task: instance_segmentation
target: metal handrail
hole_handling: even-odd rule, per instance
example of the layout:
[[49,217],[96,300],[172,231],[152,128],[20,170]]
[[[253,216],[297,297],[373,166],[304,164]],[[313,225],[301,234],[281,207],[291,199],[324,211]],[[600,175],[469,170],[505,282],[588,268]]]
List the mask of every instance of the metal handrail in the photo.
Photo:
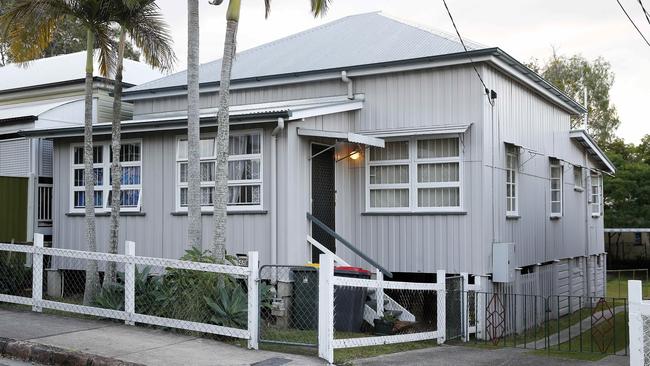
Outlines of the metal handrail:
[[307,219],[314,223],[328,234],[330,235],[347,247],[349,249],[379,270],[386,276],[393,279],[393,274],[375,261],[369,257],[364,253],[358,249],[352,244],[319,220],[308,212],[306,214]]

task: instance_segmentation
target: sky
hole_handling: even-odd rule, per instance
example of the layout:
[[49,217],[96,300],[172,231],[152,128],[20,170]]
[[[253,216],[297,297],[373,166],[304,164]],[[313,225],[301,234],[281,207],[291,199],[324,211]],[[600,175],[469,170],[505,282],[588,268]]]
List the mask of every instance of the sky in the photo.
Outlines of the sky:
[[[611,92],[611,100],[616,107],[622,122],[616,134],[629,142],[638,143],[645,134],[650,134],[650,119],[648,111],[650,102],[650,48],[636,31],[614,0],[448,0],[448,4],[462,36],[488,46],[498,46],[523,63],[535,58],[546,61],[555,49],[560,56],[579,54],[589,59],[601,56],[610,62],[615,79]],[[450,33],[454,31],[441,0],[331,0],[331,8],[326,16],[315,19],[309,14],[309,0],[273,0],[270,17],[265,20],[263,0],[243,0],[238,35],[238,52],[349,15],[375,11],[381,11],[392,16]],[[207,0],[200,0],[200,59],[203,64],[221,57],[225,30],[225,16],[227,0],[220,6],[209,5]],[[171,28],[176,53],[179,60],[175,70],[185,69],[187,53],[187,21],[186,0],[159,0],[158,4]],[[637,0],[620,0],[636,24],[650,41],[650,24],[644,17]],[[645,0],[646,9],[650,10],[650,0]]]

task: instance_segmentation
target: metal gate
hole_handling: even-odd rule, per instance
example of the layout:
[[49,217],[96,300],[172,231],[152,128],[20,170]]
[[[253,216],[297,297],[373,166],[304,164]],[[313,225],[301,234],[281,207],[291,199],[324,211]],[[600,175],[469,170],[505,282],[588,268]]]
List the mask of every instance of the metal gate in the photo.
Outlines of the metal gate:
[[446,278],[446,340],[453,340],[459,338],[465,338],[465,310],[464,312],[465,306],[464,302],[465,297],[463,285],[464,281],[462,276],[452,276]]
[[305,266],[265,265],[260,268],[260,297],[259,342],[264,343],[278,344],[304,347],[317,347],[318,335],[318,271],[313,267]]

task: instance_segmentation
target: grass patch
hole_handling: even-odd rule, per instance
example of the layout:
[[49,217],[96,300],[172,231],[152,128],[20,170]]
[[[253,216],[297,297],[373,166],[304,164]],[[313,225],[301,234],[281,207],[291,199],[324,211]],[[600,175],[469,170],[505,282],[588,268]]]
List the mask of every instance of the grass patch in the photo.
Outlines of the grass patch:
[[[606,291],[607,297],[624,298],[628,298],[628,285],[627,281],[634,279],[631,277],[620,276],[620,280],[618,277],[613,277],[607,280],[606,287]],[[650,281],[642,281],[642,296],[645,300],[650,298]],[[638,280],[644,280],[643,278]]]
[[338,365],[345,365],[350,364],[353,360],[378,356],[382,355],[408,351],[434,347],[438,345],[436,340],[427,340],[425,341],[402,343],[354,348],[338,349],[334,351],[334,362]]

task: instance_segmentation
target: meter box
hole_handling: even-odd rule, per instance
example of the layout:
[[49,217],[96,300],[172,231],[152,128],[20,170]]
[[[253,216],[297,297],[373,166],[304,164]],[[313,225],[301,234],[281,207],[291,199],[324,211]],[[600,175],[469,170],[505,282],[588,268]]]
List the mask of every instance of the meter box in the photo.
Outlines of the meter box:
[[515,278],[515,243],[493,243],[492,264],[492,282],[506,283],[513,282]]

